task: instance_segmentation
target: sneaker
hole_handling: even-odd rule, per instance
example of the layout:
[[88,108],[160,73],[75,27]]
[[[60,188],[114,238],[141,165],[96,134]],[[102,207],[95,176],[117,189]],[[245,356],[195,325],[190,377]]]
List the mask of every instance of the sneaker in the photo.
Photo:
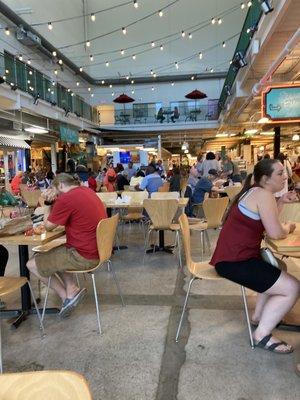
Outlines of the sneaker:
[[75,298],[69,299],[67,297],[63,303],[61,309],[59,313],[59,316],[62,318],[68,317],[70,314],[73,308],[79,304],[83,299],[84,298],[87,291],[87,289],[86,288],[82,288],[74,297]]
[[2,302],[0,298],[0,310],[1,310],[6,308],[6,304],[3,300]]

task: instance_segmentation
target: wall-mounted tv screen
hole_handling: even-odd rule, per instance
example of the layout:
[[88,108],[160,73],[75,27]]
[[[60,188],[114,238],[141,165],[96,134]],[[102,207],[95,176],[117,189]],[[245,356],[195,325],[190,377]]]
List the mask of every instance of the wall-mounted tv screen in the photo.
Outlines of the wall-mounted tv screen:
[[119,153],[120,159],[120,163],[124,164],[128,164],[131,160],[131,155],[130,151],[125,151],[127,152],[121,152]]

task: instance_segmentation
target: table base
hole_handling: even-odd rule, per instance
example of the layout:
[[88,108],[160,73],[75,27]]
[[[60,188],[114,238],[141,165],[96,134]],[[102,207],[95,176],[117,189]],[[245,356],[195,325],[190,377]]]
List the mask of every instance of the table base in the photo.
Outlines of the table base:
[[[36,312],[35,308],[30,309],[32,310],[26,311],[27,312],[18,309],[14,310],[1,310],[1,318],[10,320],[8,321],[11,325],[11,328],[13,328],[17,329],[20,325],[21,323],[27,319],[28,315],[36,314]],[[60,310],[57,308],[46,308],[45,313],[46,314],[58,314]],[[40,314],[42,314],[43,309],[39,309]]]
[[163,246],[151,245],[151,248],[147,250],[146,251],[147,254],[155,253],[161,251],[162,251],[173,254],[174,246]]

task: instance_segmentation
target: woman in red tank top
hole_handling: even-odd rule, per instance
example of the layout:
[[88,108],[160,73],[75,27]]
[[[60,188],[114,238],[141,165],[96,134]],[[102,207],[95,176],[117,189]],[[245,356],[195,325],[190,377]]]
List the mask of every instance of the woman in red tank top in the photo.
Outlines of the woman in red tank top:
[[215,266],[217,273],[223,277],[258,292],[256,307],[252,317],[253,325],[257,326],[253,335],[256,346],[278,353],[289,353],[293,351],[292,347],[272,336],[271,332],[289,310],[293,307],[299,296],[300,285],[298,280],[286,272],[275,267],[261,259],[260,252],[261,241],[265,231],[270,238],[277,239],[284,238],[295,229],[295,223],[280,223],[279,218],[279,213],[284,203],[298,200],[295,192],[290,192],[283,195],[276,204],[274,194],[282,189],[287,178],[282,164],[278,160],[264,159],[255,165],[253,176],[255,185],[251,185],[252,173],[247,177],[244,187],[234,200],[231,206],[219,237],[216,248],[210,263]]

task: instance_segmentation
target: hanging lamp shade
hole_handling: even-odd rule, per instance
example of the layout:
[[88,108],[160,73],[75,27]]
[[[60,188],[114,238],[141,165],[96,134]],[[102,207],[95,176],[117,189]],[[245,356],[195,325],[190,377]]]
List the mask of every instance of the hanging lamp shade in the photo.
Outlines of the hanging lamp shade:
[[124,93],[123,93],[113,100],[113,102],[123,104],[130,103],[135,101],[136,100],[132,98]]
[[201,99],[203,99],[207,97],[208,96],[204,93],[196,89],[189,93],[185,95],[186,98],[194,100]]

